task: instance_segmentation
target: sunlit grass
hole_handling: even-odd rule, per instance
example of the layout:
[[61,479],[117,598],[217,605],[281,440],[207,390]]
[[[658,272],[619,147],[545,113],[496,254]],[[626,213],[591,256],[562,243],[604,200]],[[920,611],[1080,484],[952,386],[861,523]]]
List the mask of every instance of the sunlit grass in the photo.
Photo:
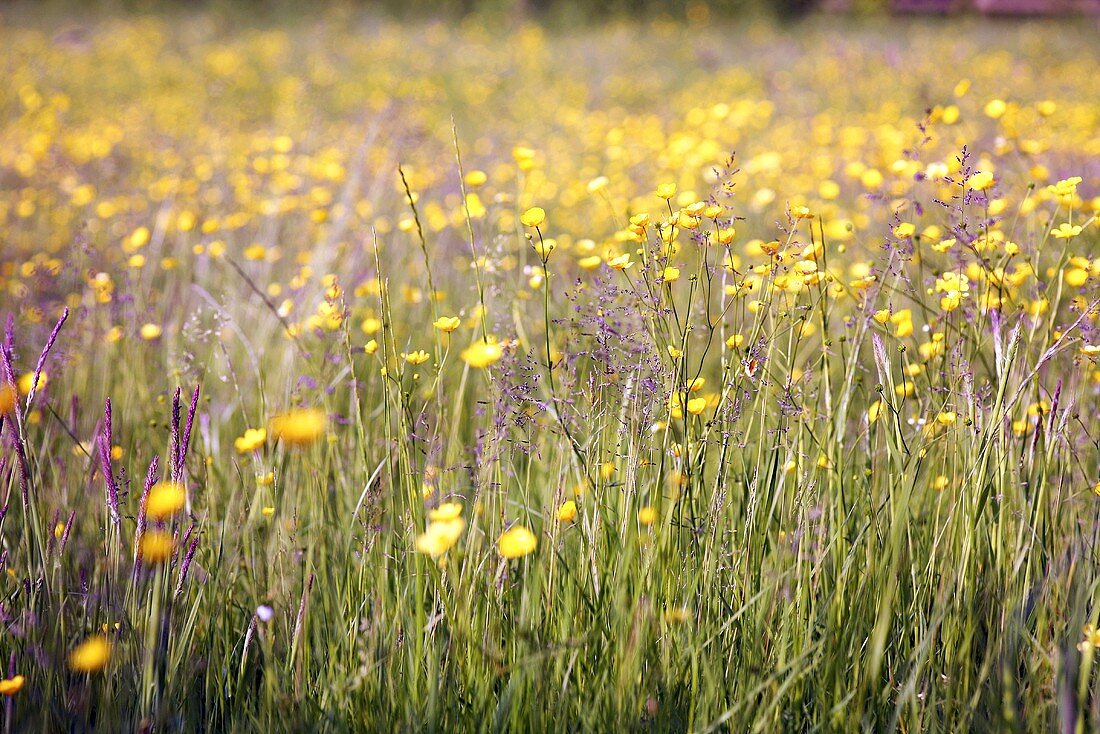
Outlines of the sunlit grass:
[[821,20],[794,27],[620,23],[569,33],[530,26],[393,22],[343,11],[244,28],[215,13],[101,17],[78,29],[18,11],[0,29],[0,237],[0,306],[9,314],[1,351],[1,691],[9,730],[114,729],[881,730],[1084,730],[1097,724],[1095,687],[1100,375],[1100,106],[1095,91],[1096,47],[1077,23],[956,27]]

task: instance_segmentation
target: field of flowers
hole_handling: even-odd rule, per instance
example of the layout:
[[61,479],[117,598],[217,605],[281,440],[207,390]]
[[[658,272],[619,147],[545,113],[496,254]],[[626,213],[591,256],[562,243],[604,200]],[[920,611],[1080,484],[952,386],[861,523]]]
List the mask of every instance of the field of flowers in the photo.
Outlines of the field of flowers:
[[815,19],[790,27],[713,19],[612,21],[588,28],[557,28],[513,21],[391,21],[336,6],[317,15],[260,20],[211,10],[65,17],[16,4],[0,9],[0,696],[5,731],[393,730],[596,731],[1085,731],[1100,725],[1100,225],[1100,51],[1095,20],[1033,23]]

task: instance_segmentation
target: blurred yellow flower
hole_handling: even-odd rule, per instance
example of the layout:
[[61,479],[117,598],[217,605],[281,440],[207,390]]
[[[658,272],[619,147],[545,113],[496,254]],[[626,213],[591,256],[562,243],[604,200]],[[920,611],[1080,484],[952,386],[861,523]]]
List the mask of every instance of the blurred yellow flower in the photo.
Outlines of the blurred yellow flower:
[[0,386],[0,415],[5,415],[13,410],[17,403],[17,397],[16,390],[10,385],[4,384]]
[[14,677],[0,680],[0,695],[9,697],[13,696],[21,690],[25,683],[25,676],[21,675],[14,675]]
[[521,525],[517,525],[501,535],[498,542],[498,548],[501,555],[508,560],[525,556],[533,552],[537,545],[537,538],[530,530]]
[[149,530],[142,536],[139,551],[139,558],[146,564],[154,565],[163,563],[170,559],[174,550],[174,541],[171,533],[160,530]]
[[163,330],[160,325],[152,323],[145,323],[140,328],[139,334],[141,338],[147,341],[157,340],[163,334]]
[[312,443],[323,435],[327,427],[327,417],[323,411],[313,408],[301,408],[292,410],[274,417],[269,421],[269,428],[274,438],[292,446],[304,446]]
[[156,484],[151,488],[146,503],[146,515],[153,520],[165,520],[173,516],[185,506],[186,500],[186,492],[184,487],[177,482],[163,481]]
[[253,429],[248,427],[242,435],[234,440],[234,445],[237,451],[242,454],[254,451],[262,447],[267,439],[267,430],[264,428]]
[[501,358],[503,351],[500,345],[494,342],[478,341],[463,350],[461,356],[465,363],[472,367],[482,369],[486,368],[493,364]]
[[102,670],[108,663],[111,652],[111,646],[103,635],[95,635],[88,638],[74,649],[69,656],[69,665],[72,670],[82,673],[94,673]]
[[970,176],[966,181],[966,186],[971,189],[983,191],[988,189],[994,184],[994,178],[992,173],[988,172],[980,172]]
[[416,538],[416,548],[419,552],[429,555],[434,558],[440,557],[453,547],[457,542],[465,528],[465,520],[459,516],[432,521],[423,533]]

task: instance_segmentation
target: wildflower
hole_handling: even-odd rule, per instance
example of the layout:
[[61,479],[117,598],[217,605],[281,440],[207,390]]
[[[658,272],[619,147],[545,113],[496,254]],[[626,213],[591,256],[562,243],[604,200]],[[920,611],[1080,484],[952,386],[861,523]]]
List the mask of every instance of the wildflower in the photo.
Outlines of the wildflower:
[[533,552],[537,545],[537,538],[529,529],[521,525],[517,525],[501,535],[498,542],[498,548],[501,555],[507,559],[520,558]]
[[455,331],[460,325],[460,319],[457,317],[453,317],[441,316],[432,323],[434,327],[441,332],[450,334]]
[[156,340],[162,336],[163,330],[161,326],[153,323],[146,323],[141,326],[139,331],[141,339],[148,341]]
[[419,365],[424,363],[430,358],[430,354],[422,349],[411,353],[403,353],[402,357],[409,365]]
[[744,344],[745,339],[743,334],[735,334],[726,339],[725,345],[732,350],[740,347]]
[[957,242],[956,238],[941,239],[938,243],[932,245],[933,250],[938,253],[945,253],[955,246]]
[[25,373],[20,376],[17,381],[19,392],[25,395],[30,393],[32,389],[37,390],[42,390],[47,383],[47,376],[44,370],[38,373],[38,380],[35,384],[35,373],[31,372]]
[[641,525],[646,526],[650,526],[656,521],[657,515],[655,508],[651,506],[643,506],[638,513],[638,520]]
[[234,445],[237,451],[242,454],[248,453],[256,450],[262,447],[266,440],[268,431],[264,428],[253,429],[248,427],[242,435],[234,440]]
[[482,369],[486,368],[498,361],[504,353],[500,345],[494,342],[482,341],[478,341],[463,350],[461,356],[465,363],[470,366],[475,368]]
[[0,416],[10,413],[15,407],[17,403],[17,399],[16,390],[6,383],[0,386]]
[[1077,649],[1083,653],[1092,653],[1098,647],[1100,647],[1100,629],[1097,629],[1096,626],[1090,623],[1085,625],[1083,628],[1084,639],[1077,645]]
[[440,505],[429,512],[429,519],[432,521],[449,521],[460,517],[464,507],[460,503],[454,502],[448,502]]
[[900,239],[904,239],[912,237],[916,231],[914,223],[903,222],[895,227],[893,231],[894,235]]
[[662,275],[665,282],[668,283],[674,282],[680,278],[680,270],[677,268],[669,266],[664,268]]
[[970,285],[969,280],[965,274],[948,270],[935,281],[935,292],[943,293],[940,303],[941,310],[948,312],[955,310],[969,294]]
[[265,517],[272,517],[275,512],[275,508],[272,506],[264,506],[261,510],[261,514]]
[[165,520],[173,516],[184,507],[186,500],[186,492],[183,486],[176,482],[165,481],[156,483],[150,490],[146,502],[146,515],[153,520]]
[[273,417],[269,422],[269,429],[276,440],[281,440],[285,443],[294,446],[304,446],[312,443],[322,436],[327,426],[327,417],[323,411],[313,408],[298,408]]
[[364,347],[364,352],[372,355],[376,353],[379,347],[377,340],[371,338]]
[[994,184],[994,178],[992,173],[988,172],[980,172],[970,176],[966,181],[966,186],[971,189],[982,191],[988,190]]
[[1072,225],[1067,222],[1063,222],[1055,229],[1051,231],[1051,235],[1057,239],[1071,239],[1077,236],[1081,233],[1082,229],[1081,225]]
[[986,104],[983,110],[985,115],[993,119],[999,119],[1007,110],[1007,106],[1006,102],[1000,99],[993,99]]
[[88,638],[74,649],[69,656],[69,665],[72,670],[82,673],[95,673],[105,668],[109,660],[111,652],[111,646],[103,635],[95,635]]
[[540,207],[535,206],[528,209],[521,215],[520,219],[523,225],[527,227],[536,228],[544,223],[546,215],[544,210]]
[[630,258],[629,254],[623,254],[610,258],[607,262],[608,266],[616,270],[627,270],[635,264]]
[[16,675],[11,678],[0,680],[0,695],[12,697],[22,689],[25,683],[25,676],[21,675]]
[[487,182],[488,178],[487,174],[483,171],[479,170],[474,170],[467,173],[464,178],[464,182],[467,186],[474,187],[478,187],[483,185]]
[[560,507],[557,514],[558,518],[561,522],[572,522],[576,517],[578,511],[576,503],[574,500],[566,500]]
[[698,416],[706,409],[707,399],[701,397],[699,398],[694,398],[687,401],[686,409],[690,414]]
[[1065,199],[1070,198],[1076,193],[1078,184],[1082,182],[1082,177],[1078,176],[1068,178],[1059,181],[1055,184],[1051,185],[1046,188],[1047,192],[1056,197]]
[[450,518],[430,522],[424,533],[420,534],[416,540],[416,549],[420,552],[435,558],[439,558],[452,548],[457,542],[465,528],[465,521],[460,515]]
[[676,183],[663,183],[657,186],[656,192],[657,196],[665,200],[669,200],[676,194],[677,188]]
[[174,548],[174,540],[170,533],[160,530],[151,530],[142,535],[138,556],[145,563],[152,565],[163,563],[171,558]]

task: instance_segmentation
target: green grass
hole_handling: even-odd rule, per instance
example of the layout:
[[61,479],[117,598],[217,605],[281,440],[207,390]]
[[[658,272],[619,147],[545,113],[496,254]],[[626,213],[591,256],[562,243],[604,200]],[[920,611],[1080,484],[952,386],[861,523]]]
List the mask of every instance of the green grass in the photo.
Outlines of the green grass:
[[[437,58],[404,60],[403,42],[439,31],[386,26],[369,49],[325,25],[301,29],[306,49],[264,67],[280,37],[208,29],[201,13],[185,22],[167,60],[140,80],[129,64],[168,30],[148,19],[108,19],[91,31],[90,47],[19,56],[47,41],[22,27],[8,62],[42,91],[71,94],[73,133],[96,135],[94,95],[63,80],[111,36],[131,43],[86,80],[130,112],[108,154],[88,159],[61,133],[27,173],[40,111],[17,86],[0,99],[13,152],[3,163],[5,255],[3,310],[13,312],[9,378],[32,373],[53,321],[70,309],[53,348],[42,352],[48,380],[3,418],[0,655],[26,681],[5,709],[8,730],[978,731],[1090,731],[1099,721],[1093,646],[1079,645],[1084,624],[1098,624],[1098,463],[1097,262],[1095,120],[1086,74],[1044,86],[1037,47],[1058,29],[1031,29],[1008,63],[1026,67],[1017,110],[994,122],[971,107],[976,152],[963,156],[937,122],[914,160],[946,166],[929,180],[892,167],[895,137],[921,138],[909,119],[888,132],[874,90],[916,119],[915,82],[874,75],[839,101],[883,150],[860,159],[888,173],[879,196],[866,197],[850,143],[787,134],[829,103],[820,83],[838,69],[825,51],[834,28],[810,28],[796,62],[813,90],[791,90],[768,58],[725,67],[708,106],[769,90],[780,112],[742,120],[752,165],[707,179],[708,153],[685,164],[681,137],[698,125],[681,94],[692,55],[686,37],[659,25],[654,80],[581,96],[556,59],[535,74],[557,111],[544,115],[536,94],[518,101],[448,67],[483,31],[467,28]],[[188,506],[164,524],[177,548],[166,564],[136,562],[144,480],[155,456],[158,476],[187,486]],[[341,106],[338,85],[379,60],[420,80],[368,125]],[[550,58],[582,48],[628,79],[638,52],[620,27],[563,40],[529,27],[515,33]],[[459,501],[466,527],[440,559],[415,550],[432,508]],[[296,405],[321,409],[329,418],[323,436],[294,447],[268,421]],[[197,94],[189,63],[227,46],[245,60],[225,86]],[[454,99],[485,94],[502,119],[452,128],[426,78]],[[650,194],[665,180],[726,207],[691,230],[683,207]],[[292,194],[260,165],[281,132],[295,138]],[[110,640],[110,662],[93,674],[70,669],[69,651],[94,633]],[[1049,94],[1069,111],[1036,132],[1012,132],[1013,116]],[[1036,181],[1035,165],[1082,170],[1079,194],[1061,199]],[[528,119],[550,161],[525,170],[512,133]],[[535,552],[507,560],[497,546],[502,532],[519,524],[535,532]],[[468,365],[461,352],[492,335],[504,356],[484,370]],[[348,42],[314,88],[293,72],[335,47]],[[484,218],[470,211],[471,163],[489,172]],[[1047,141],[1047,158],[996,148],[1004,134]],[[971,274],[958,309],[940,302],[946,271]],[[975,84],[992,84],[1006,66],[973,49]],[[626,135],[581,137],[613,105]],[[605,169],[622,192],[568,199]],[[99,211],[72,192],[86,180],[121,213]],[[522,68],[524,60],[490,45],[478,50],[498,69]],[[997,183],[987,194],[966,186],[967,174],[994,167]],[[279,106],[288,78],[300,80],[307,106]],[[234,448],[247,428],[273,428],[254,452]],[[535,230],[517,218],[536,203],[551,213]],[[843,182],[839,203],[813,191],[827,177]],[[855,44],[889,46],[886,29],[868,30]],[[694,140],[692,152],[733,133],[722,126]],[[1085,228],[1072,240],[1048,234],[1064,220]],[[751,43],[796,43],[757,26]],[[627,217],[645,209],[651,221],[628,237]],[[768,149],[786,157],[774,176],[762,162]],[[462,316],[453,335],[431,327],[448,315]],[[149,118],[119,100],[156,100]],[[941,49],[933,31],[916,31],[922,49]],[[900,221],[918,222],[916,239],[895,234]],[[247,99],[273,101],[265,113],[238,107]],[[131,247],[135,227],[148,227],[149,244]],[[189,444],[188,398],[200,388]],[[618,253],[636,262],[624,271],[606,265]],[[431,357],[417,366],[400,356],[422,349]],[[942,253],[933,248],[954,231],[960,242]],[[592,271],[578,263],[595,252],[605,263]],[[179,212],[195,210],[200,224],[183,226]],[[1063,69],[1088,69],[1062,50]],[[558,513],[573,498],[575,519]]]

